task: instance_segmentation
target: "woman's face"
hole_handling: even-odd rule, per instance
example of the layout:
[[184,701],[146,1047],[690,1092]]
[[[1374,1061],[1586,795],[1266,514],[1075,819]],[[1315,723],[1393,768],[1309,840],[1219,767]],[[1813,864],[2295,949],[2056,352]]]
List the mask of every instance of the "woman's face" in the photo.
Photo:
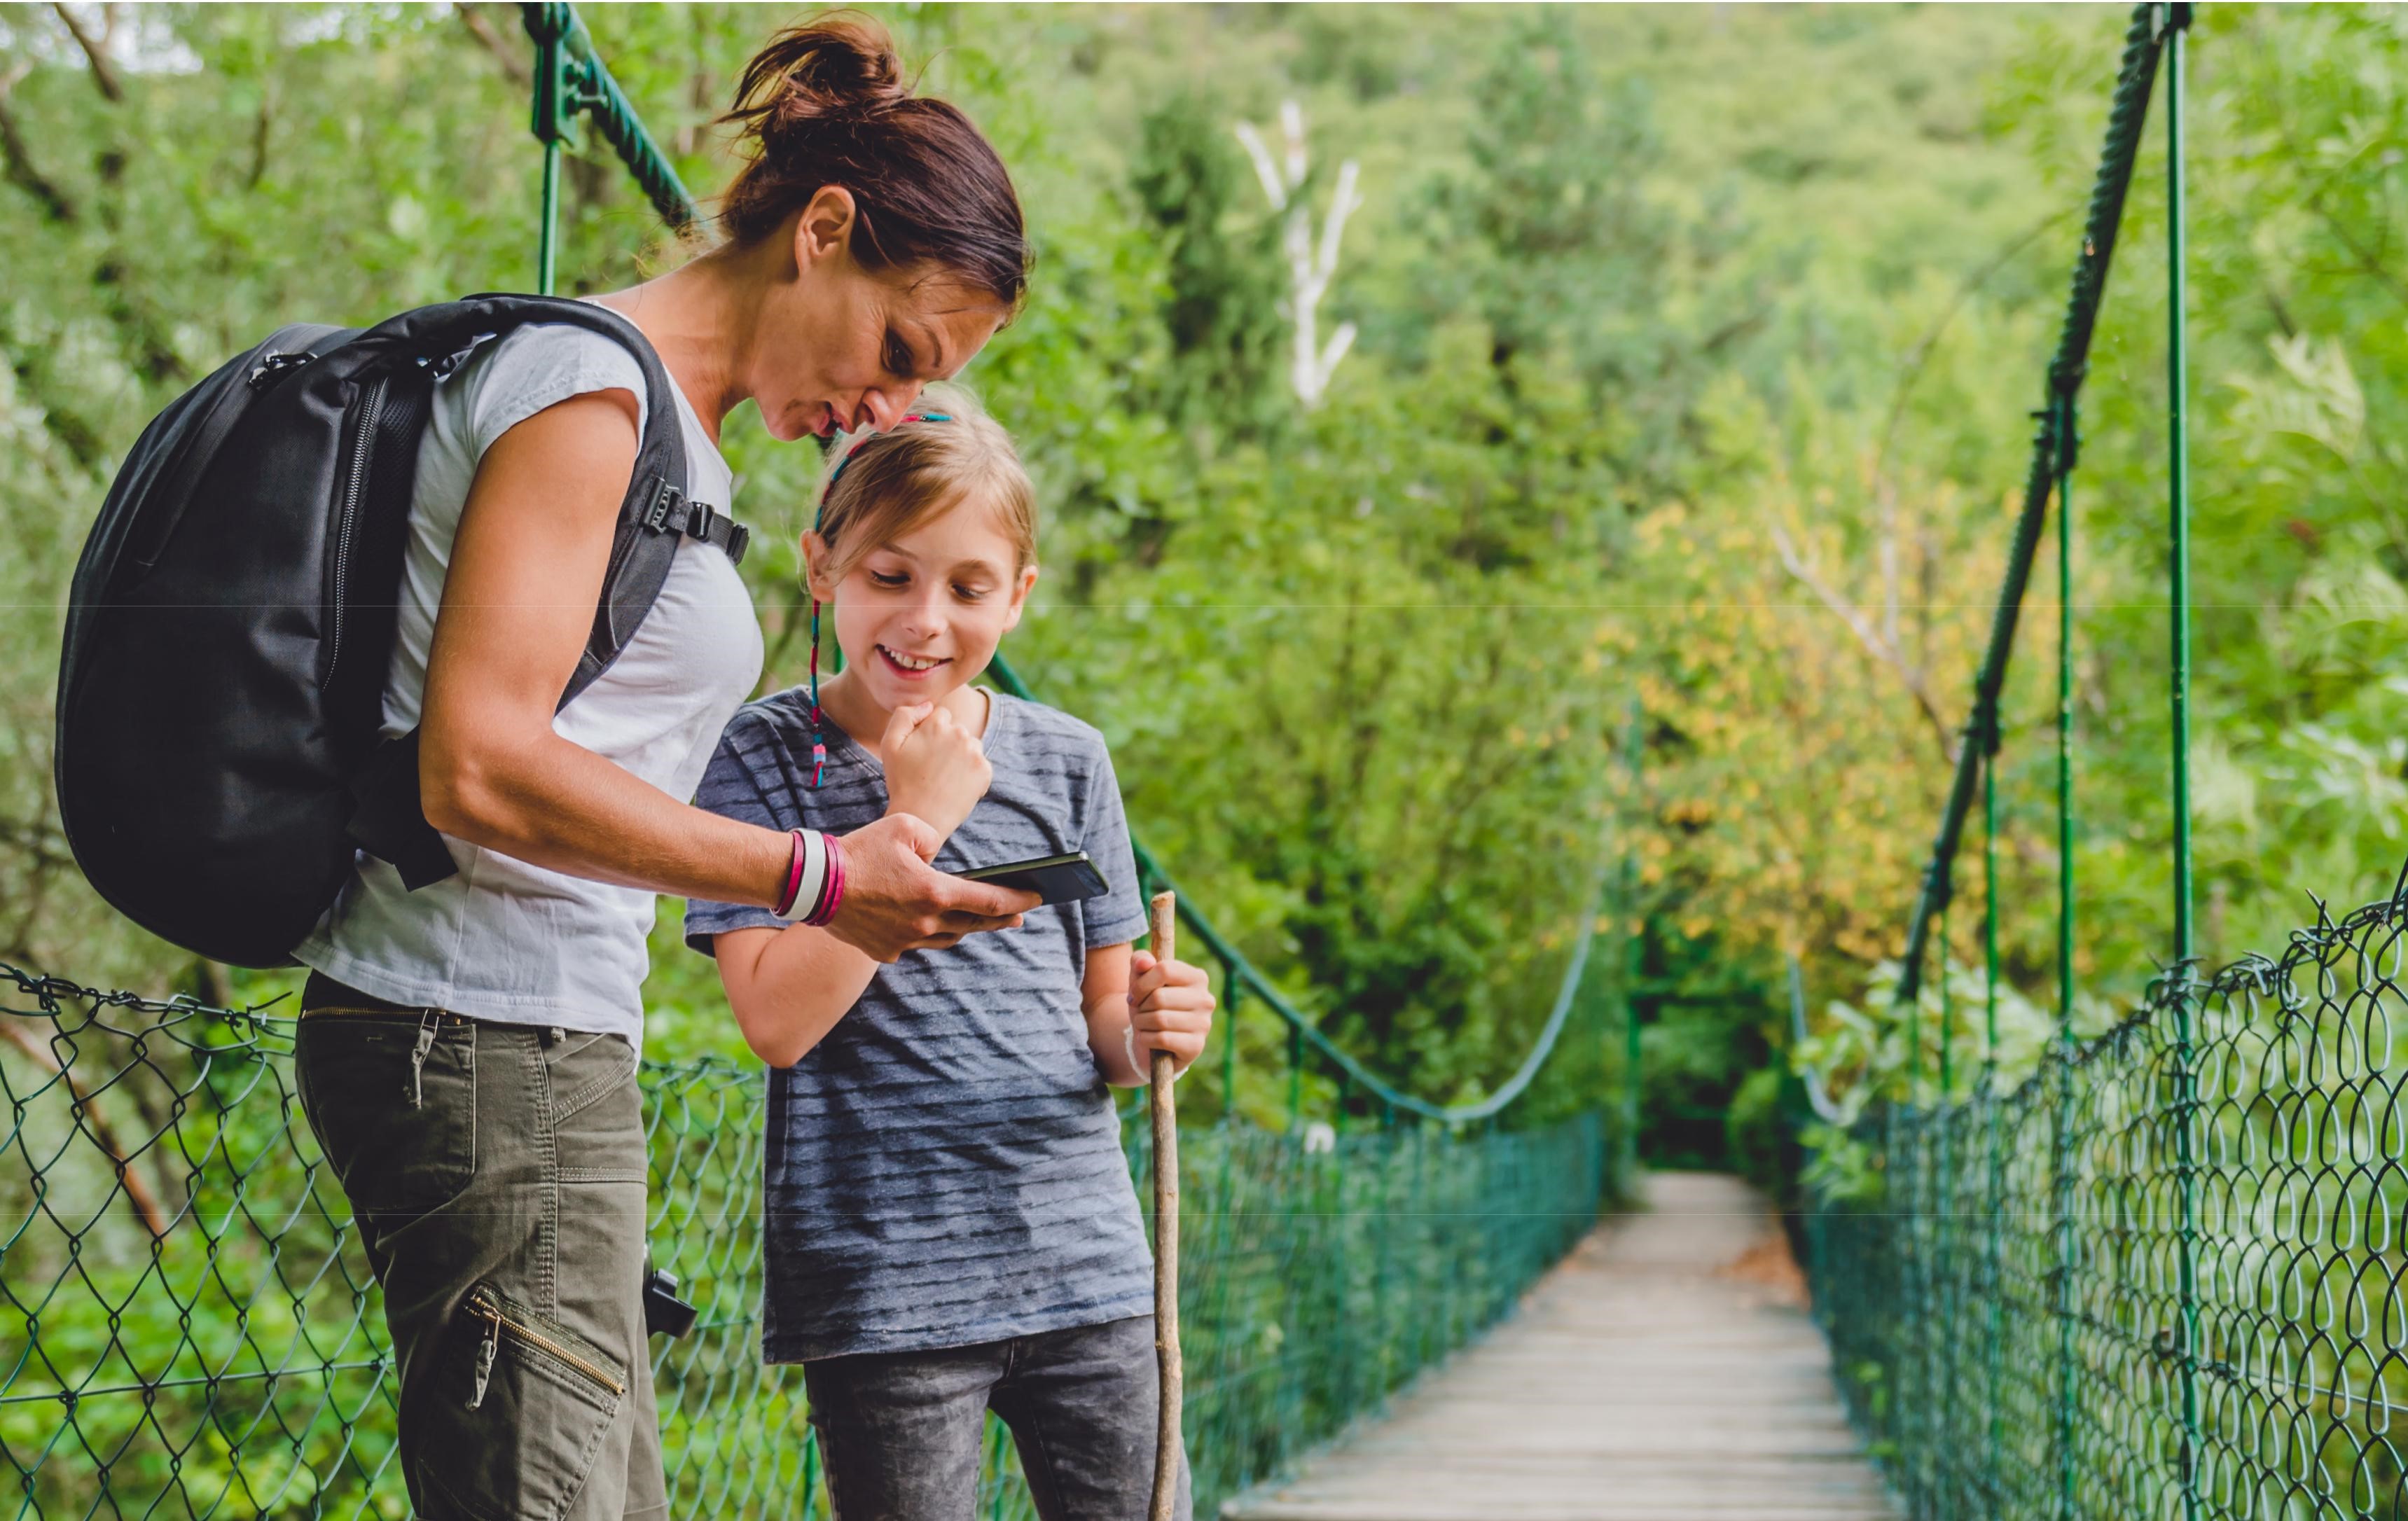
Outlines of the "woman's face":
[[1018,548],[989,508],[963,501],[929,518],[903,536],[868,552],[839,581],[830,581],[822,571],[831,558],[826,545],[815,532],[804,539],[814,595],[833,605],[837,639],[845,655],[847,680],[858,680],[882,712],[911,703],[936,702],[975,678],[990,662],[1002,637],[1018,624],[1038,567],[1018,566]]
[[983,346],[1008,315],[995,298],[925,265],[867,271],[851,251],[861,224],[849,191],[829,186],[819,193],[794,223],[792,278],[773,282],[751,346],[749,389],[770,434],[782,440],[889,427],[909,409],[926,382],[953,377]]

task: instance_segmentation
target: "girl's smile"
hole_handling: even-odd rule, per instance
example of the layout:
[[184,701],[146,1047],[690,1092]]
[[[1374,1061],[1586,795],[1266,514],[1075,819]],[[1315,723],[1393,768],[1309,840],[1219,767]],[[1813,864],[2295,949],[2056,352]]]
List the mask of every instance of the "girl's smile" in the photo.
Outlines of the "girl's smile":
[[898,678],[909,681],[930,680],[952,661],[947,658],[906,653],[882,643],[876,646],[877,652]]

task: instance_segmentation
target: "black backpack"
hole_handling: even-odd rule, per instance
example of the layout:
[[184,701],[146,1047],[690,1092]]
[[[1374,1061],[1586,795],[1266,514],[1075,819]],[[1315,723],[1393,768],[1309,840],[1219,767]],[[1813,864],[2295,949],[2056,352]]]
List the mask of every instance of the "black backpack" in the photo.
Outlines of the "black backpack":
[[366,330],[295,323],[227,364],[158,414],[127,455],[93,528],[73,581],[56,710],[55,782],[63,823],[77,861],[103,897],[150,931],[202,955],[240,966],[284,966],[353,870],[355,846],[393,863],[412,890],[452,874],[452,859],[419,807],[416,736],[379,739],[417,458],[433,392],[476,347],[531,323],[577,324],[615,338],[640,362],[648,391],[644,431],[590,638],[561,707],[609,668],[650,610],[682,538],[704,539],[740,560],[746,534],[719,509],[686,497],[687,454],[666,373],[640,331],[614,311],[569,299],[489,294],[406,312]]

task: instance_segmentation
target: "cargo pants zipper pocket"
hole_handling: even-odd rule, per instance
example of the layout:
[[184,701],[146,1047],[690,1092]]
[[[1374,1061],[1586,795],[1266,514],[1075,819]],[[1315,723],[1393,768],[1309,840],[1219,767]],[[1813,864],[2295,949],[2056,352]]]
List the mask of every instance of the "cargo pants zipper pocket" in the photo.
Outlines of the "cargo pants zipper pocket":
[[471,1293],[467,1312],[484,1324],[473,1365],[472,1387],[467,1409],[480,1409],[485,1397],[503,1337],[507,1334],[521,1344],[578,1373],[615,1398],[626,1394],[625,1381],[609,1371],[596,1358],[536,1327],[508,1301],[482,1284]]

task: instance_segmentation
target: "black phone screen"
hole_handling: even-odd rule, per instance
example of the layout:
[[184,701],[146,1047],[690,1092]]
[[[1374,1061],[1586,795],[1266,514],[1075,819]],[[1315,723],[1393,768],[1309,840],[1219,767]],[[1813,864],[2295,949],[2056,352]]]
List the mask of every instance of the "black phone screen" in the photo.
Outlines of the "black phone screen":
[[978,868],[960,873],[964,878],[1039,894],[1044,904],[1052,905],[1104,897],[1111,889],[1103,877],[1084,852]]

